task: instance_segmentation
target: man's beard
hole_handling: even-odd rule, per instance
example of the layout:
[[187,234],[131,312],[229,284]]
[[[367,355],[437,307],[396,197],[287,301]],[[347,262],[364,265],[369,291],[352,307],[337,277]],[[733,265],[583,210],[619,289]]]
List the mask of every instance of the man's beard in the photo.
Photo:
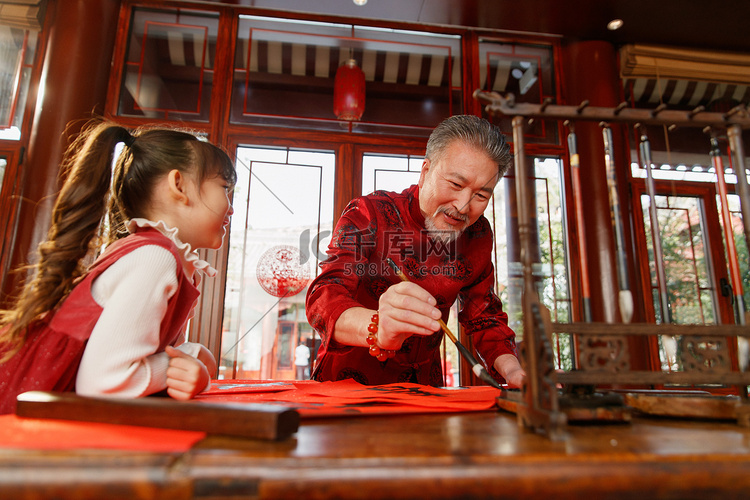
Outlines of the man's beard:
[[[454,241],[462,234],[468,223],[468,217],[443,207],[439,207],[432,216],[425,217],[425,225],[430,237],[441,241],[445,243],[450,243]],[[464,221],[464,226],[460,229],[439,229],[435,223],[435,219],[440,213],[444,213],[450,217]]]

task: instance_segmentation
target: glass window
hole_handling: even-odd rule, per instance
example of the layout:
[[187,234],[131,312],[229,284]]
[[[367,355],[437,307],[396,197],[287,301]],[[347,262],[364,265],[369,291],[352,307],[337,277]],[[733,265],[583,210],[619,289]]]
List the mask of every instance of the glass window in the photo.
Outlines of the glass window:
[[[661,134],[655,134],[649,137],[649,142],[652,148],[651,154],[652,164],[651,172],[654,179],[659,180],[700,182],[717,183],[716,170],[712,164],[709,154],[709,145],[708,136],[704,135],[696,137],[705,147],[704,154],[697,154],[668,150],[666,151],[659,147],[654,147],[654,142],[660,143]],[[647,173],[643,167],[639,152],[631,150],[631,173],[634,178],[647,179]],[[725,170],[725,183],[737,185],[737,176],[731,167],[727,156],[725,153],[723,163]],[[750,175],[750,169],[746,169],[746,173]],[[638,139],[634,144],[639,144]]]
[[162,119],[208,122],[216,52],[216,41],[219,20],[218,14],[177,10],[160,11],[145,9],[134,9],[120,91],[118,113],[122,115]]
[[[554,100],[556,96],[552,47],[544,45],[508,43],[479,39],[479,58],[480,82],[483,90],[497,92],[501,94],[512,94],[517,102],[540,104],[547,98]],[[535,120],[533,124],[529,125],[524,134],[528,142],[535,143],[560,144],[556,122],[547,120]],[[499,126],[504,130],[511,130],[511,117],[501,117],[496,119]],[[485,110],[482,115],[489,119]]]
[[[342,127],[353,132],[397,133],[426,136],[444,118],[461,112],[461,80],[460,37],[338,24],[296,21],[250,16],[240,16],[237,47],[235,55],[231,119],[233,123],[258,123],[341,131]],[[349,122],[337,119],[333,111],[334,82],[338,68],[350,59],[354,59],[365,80],[364,113],[359,121]]]
[[312,329],[307,322],[305,311],[305,297],[309,281],[314,277],[331,235],[333,219],[333,193],[335,154],[328,152],[258,147],[238,147],[237,152],[238,181],[233,196],[234,213],[230,227],[229,249],[219,378],[264,379],[295,379],[294,353],[298,345],[307,345],[311,352],[310,367],[320,339],[314,338]]
[[[740,205],[740,196],[731,194],[727,196],[727,203],[731,220],[731,226],[730,230],[733,234],[733,239],[735,244],[740,275],[740,285],[744,299],[743,303],[746,310],[750,305],[750,253],[748,250],[748,243],[744,235],[744,229]],[[717,207],[721,210],[720,198],[717,195]],[[733,292],[736,296],[738,284],[732,283],[735,291]],[[723,225],[723,220],[721,220],[723,232],[728,230]],[[741,324],[738,318],[737,323]],[[734,308],[738,308],[737,303]]]
[[702,209],[698,198],[683,196],[655,196],[656,210],[666,277],[669,311],[662,311],[655,265],[649,210],[651,199],[648,195],[642,195],[641,199],[649,256],[649,266],[651,278],[651,286],[657,322],[662,323],[689,324],[716,324],[716,311],[713,301],[713,282],[708,266]]
[[378,190],[400,192],[412,185],[418,183],[424,158],[420,157],[365,154],[363,158],[362,169],[362,195],[368,194]]
[[[651,174],[654,180],[666,180],[677,183],[687,183],[692,182],[718,184],[718,174],[707,151],[704,155],[677,152],[661,151],[651,151],[652,157]],[[747,264],[747,246],[745,242],[739,196],[729,193],[728,198],[728,207],[731,214],[735,243],[744,282],[743,289],[746,305],[750,296],[747,286],[750,281]],[[731,164],[732,159],[725,154],[722,158],[724,180],[729,190],[736,190],[738,178]],[[631,157],[637,159],[631,163],[631,173],[634,178],[647,179],[647,172],[639,162],[637,151],[631,151]],[[720,214],[722,209],[720,199],[717,195],[717,207]],[[708,136],[699,137],[706,145]],[[721,145],[725,144],[725,140],[720,140]],[[750,170],[746,169],[746,173],[750,175]],[[653,137],[659,138],[659,133]],[[648,142],[653,142],[651,136]],[[724,220],[719,220],[722,225]]]
[[0,139],[7,139],[16,140],[20,139],[22,121],[30,83],[30,78],[37,42],[37,32],[7,26],[0,24]]
[[[532,192],[535,197],[537,233],[531,236],[539,246],[534,258],[533,273],[541,301],[551,311],[552,322],[570,322],[570,297],[567,258],[567,236],[565,232],[565,219],[561,185],[562,162],[556,158],[537,157],[533,159],[535,172],[533,180],[535,188]],[[485,213],[492,226],[495,237],[494,261],[496,276],[496,288],[509,318],[509,324],[516,333],[518,342],[523,339],[521,294],[523,289],[523,273],[520,257],[520,243],[516,216],[517,210],[511,205],[516,203],[515,190],[515,176],[507,175],[497,184],[492,200]],[[558,368],[572,369],[570,337],[566,334],[556,335],[552,342]]]
[[[716,293],[707,246],[704,216],[700,197],[655,195],[655,202],[664,263],[668,312],[662,310],[655,263],[649,209],[651,201],[650,196],[643,194],[641,200],[648,249],[652,296],[657,322],[680,324],[716,324],[718,311],[715,301]],[[683,370],[684,355],[680,352],[684,345],[680,336],[659,336],[659,350],[662,369],[668,371]]]
[[[713,135],[717,139],[719,148],[723,156],[723,165],[727,170],[726,183],[736,184],[736,177],[731,169],[733,160],[730,156],[727,133],[716,128],[711,130],[689,125],[673,127],[650,125],[637,128],[633,126],[628,129],[631,147],[631,175],[636,178],[646,178],[646,173],[642,166],[644,161],[640,153],[641,136],[647,135],[652,163],[652,171],[654,179],[662,179],[672,181],[716,182],[715,172],[710,155],[711,148],[710,140]],[[740,136],[744,145],[750,144],[750,131],[744,130]],[[728,108],[716,108],[714,104],[710,104],[705,108],[714,112],[721,111],[728,111]],[[746,163],[746,173],[750,176],[750,169],[747,168],[748,152],[745,145]],[[681,109],[670,105],[667,109]]]

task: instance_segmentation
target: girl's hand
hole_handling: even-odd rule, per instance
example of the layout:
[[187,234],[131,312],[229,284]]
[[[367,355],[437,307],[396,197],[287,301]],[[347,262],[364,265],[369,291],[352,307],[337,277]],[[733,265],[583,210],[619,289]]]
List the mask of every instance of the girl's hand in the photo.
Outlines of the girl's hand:
[[206,366],[209,375],[212,377],[216,375],[217,365],[215,358],[211,352],[211,351],[201,344],[200,345],[200,350],[196,357]]
[[169,366],[167,370],[167,392],[169,396],[177,400],[187,400],[191,399],[206,388],[210,380],[210,376],[207,367],[202,361],[168,345],[164,351],[170,356]]

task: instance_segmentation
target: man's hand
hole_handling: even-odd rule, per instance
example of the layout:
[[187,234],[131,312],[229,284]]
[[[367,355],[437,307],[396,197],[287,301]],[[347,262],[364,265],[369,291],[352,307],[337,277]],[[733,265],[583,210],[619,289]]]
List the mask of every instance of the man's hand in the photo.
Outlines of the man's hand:
[[496,359],[494,365],[495,368],[506,381],[510,388],[521,388],[526,376],[526,375],[517,358],[511,354],[503,354]]
[[413,335],[430,335],[441,328],[438,321],[442,315],[439,309],[435,308],[436,300],[432,295],[417,284],[410,282],[401,282],[390,287],[379,297],[379,317],[378,344],[381,348],[389,350],[398,350],[406,339]]
[[166,346],[165,352],[170,356],[169,365],[167,372],[167,392],[169,396],[177,400],[187,400],[191,399],[206,388],[210,380],[210,376],[207,367],[202,361],[170,346]]

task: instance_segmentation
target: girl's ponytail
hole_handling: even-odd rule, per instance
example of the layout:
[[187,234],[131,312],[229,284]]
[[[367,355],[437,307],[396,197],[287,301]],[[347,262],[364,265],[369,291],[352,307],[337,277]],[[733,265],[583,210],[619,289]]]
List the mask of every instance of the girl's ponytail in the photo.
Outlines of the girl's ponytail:
[[[38,262],[33,267],[35,276],[25,284],[12,309],[0,312],[0,363],[12,356],[23,344],[28,326],[59,304],[85,272],[86,258],[95,245],[104,242],[103,226],[108,222],[108,243],[127,235],[126,222],[132,218],[147,217],[154,189],[159,180],[175,169],[195,176],[198,183],[218,174],[230,184],[237,182],[233,162],[221,148],[198,139],[195,134],[184,131],[159,127],[137,129],[134,135],[124,128],[107,122],[97,121],[85,128],[67,151],[60,173],[65,181],[53,209],[52,221],[47,240],[40,245]],[[113,157],[116,145],[122,142],[124,147],[113,168]]]
[[0,363],[8,359],[23,345],[27,327],[57,305],[71,290],[74,283],[85,271],[83,262],[93,245],[98,242],[106,210],[112,175],[111,171],[115,146],[121,142],[131,143],[133,137],[125,128],[105,122],[94,122],[84,129],[67,151],[60,171],[65,180],[54,206],[47,240],[38,246],[38,261],[33,265],[34,275],[24,286],[11,309],[0,312],[0,327],[7,327],[0,332]]

